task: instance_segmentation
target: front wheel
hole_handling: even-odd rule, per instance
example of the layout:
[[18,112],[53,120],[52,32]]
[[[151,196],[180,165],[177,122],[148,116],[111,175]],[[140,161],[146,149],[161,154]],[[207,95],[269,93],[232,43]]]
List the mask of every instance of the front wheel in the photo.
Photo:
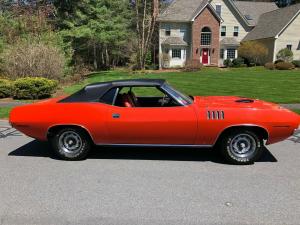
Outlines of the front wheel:
[[261,155],[264,149],[263,139],[258,136],[258,135],[251,131],[245,130],[236,130],[224,135],[221,141],[221,152],[227,161],[233,164],[244,165],[251,164],[255,162]]
[[57,132],[51,140],[52,148],[53,146],[54,151],[59,158],[66,160],[81,160],[85,158],[90,150],[91,146],[91,143],[89,138],[87,134],[79,129],[71,128],[66,128]]

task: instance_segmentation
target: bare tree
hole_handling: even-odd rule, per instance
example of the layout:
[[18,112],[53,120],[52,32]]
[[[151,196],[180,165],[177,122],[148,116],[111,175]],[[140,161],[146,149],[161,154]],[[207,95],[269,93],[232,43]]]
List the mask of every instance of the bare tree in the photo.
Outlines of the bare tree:
[[136,23],[137,37],[138,41],[137,58],[137,67],[140,69],[144,69],[145,67],[146,56],[149,50],[150,46],[153,36],[157,20],[159,13],[159,0],[135,0],[134,5],[135,3]]

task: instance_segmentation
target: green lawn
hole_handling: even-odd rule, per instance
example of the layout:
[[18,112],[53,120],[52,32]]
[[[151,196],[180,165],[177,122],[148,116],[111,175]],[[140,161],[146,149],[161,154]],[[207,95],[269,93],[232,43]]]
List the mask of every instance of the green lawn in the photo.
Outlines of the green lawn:
[[300,116],[300,109],[294,109],[293,111],[299,114]]
[[257,67],[255,68],[243,68],[229,69],[205,68],[199,72],[176,72],[139,75],[121,71],[113,71],[96,73],[87,79],[82,83],[64,88],[65,93],[70,94],[78,90],[88,83],[100,82],[121,79],[146,78],[162,78],[167,80],[171,84],[180,90],[187,94],[194,95],[201,95],[205,96],[210,95],[232,95],[243,96],[253,98],[257,98],[277,103],[300,103],[300,70],[286,71],[275,71],[267,70],[262,67]]
[[0,107],[0,118],[8,118],[9,116],[9,112],[11,111],[12,107]]

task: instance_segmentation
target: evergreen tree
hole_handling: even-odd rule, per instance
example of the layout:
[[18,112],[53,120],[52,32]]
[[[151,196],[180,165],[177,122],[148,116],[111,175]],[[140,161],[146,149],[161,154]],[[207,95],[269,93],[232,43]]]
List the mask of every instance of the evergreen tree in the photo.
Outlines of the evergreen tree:
[[92,56],[94,69],[113,66],[122,63],[124,59],[129,57],[126,51],[131,34],[130,25],[131,27],[131,13],[128,1],[124,0],[80,0],[58,0],[54,2],[57,10],[59,20],[58,23],[64,37],[68,39],[72,40],[76,55],[88,60],[90,55]]

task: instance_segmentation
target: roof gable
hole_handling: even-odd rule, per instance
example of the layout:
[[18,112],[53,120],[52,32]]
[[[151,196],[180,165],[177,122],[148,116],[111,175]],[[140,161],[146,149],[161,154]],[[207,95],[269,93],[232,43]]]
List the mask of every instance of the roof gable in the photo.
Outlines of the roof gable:
[[193,15],[191,20],[193,21],[197,18],[195,17],[198,17],[206,7],[208,7],[213,15],[220,21],[223,21],[221,17],[218,14],[214,8],[211,4],[207,2],[206,4],[201,4],[199,8],[196,11],[194,15]]
[[290,23],[292,23],[297,16],[299,16],[300,10],[300,4],[296,4],[291,6],[272,11],[264,14],[259,18],[257,26],[249,33],[246,36],[243,41],[247,41],[252,40],[270,38],[274,38],[280,35]]

